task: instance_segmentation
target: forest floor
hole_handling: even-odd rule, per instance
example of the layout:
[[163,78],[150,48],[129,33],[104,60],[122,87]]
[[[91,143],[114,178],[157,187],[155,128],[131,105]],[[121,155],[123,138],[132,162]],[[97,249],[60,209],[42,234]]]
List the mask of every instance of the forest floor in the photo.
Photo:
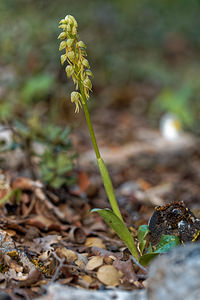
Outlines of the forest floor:
[[[65,186],[58,190],[46,188],[42,182],[34,181],[27,177],[16,176],[14,170],[1,170],[1,199],[13,189],[21,190],[21,194],[18,200],[16,195],[10,196],[5,204],[1,206],[0,235],[0,290],[6,292],[13,299],[30,299],[38,297],[45,293],[47,285],[54,282],[73,287],[94,290],[116,288],[127,290],[144,289],[147,275],[144,269],[134,263],[124,244],[102,220],[98,214],[90,212],[92,208],[104,208],[109,206],[92,150],[87,129],[85,125],[73,130],[72,137],[74,147],[79,154],[76,170],[78,183],[75,187],[71,188]],[[200,219],[200,153],[199,142],[191,135],[185,135],[186,140],[171,142],[165,141],[158,130],[149,128],[146,120],[139,117],[133,117],[132,113],[125,110],[107,108],[94,112],[92,117],[100,148],[111,175],[122,214],[134,237],[136,237],[138,227],[143,224],[148,224],[156,206],[164,206],[168,203],[184,201],[185,206],[192,210],[196,217]]]

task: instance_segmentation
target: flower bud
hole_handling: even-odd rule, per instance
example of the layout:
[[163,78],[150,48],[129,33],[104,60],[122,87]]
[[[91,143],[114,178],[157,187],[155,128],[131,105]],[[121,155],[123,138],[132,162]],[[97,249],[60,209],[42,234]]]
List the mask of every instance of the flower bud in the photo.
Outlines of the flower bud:
[[65,53],[64,55],[61,55],[61,64],[63,65],[67,58]]
[[75,58],[75,54],[74,51],[69,51],[67,57],[68,55],[68,57],[71,61]]
[[73,45],[74,41],[74,39],[68,39],[67,42],[67,46],[70,47]]
[[82,63],[85,67],[90,68],[90,66],[88,60],[84,58],[82,61]]
[[86,46],[84,42],[82,41],[78,41],[80,42],[77,42],[78,47],[85,48],[86,48]]
[[64,19],[60,19],[62,20],[58,23],[61,24],[66,24],[68,22]]
[[69,24],[77,27],[78,26],[77,22],[73,16],[72,15],[68,15],[65,17],[65,21]]
[[59,51],[63,50],[65,47],[66,49],[67,43],[66,41],[62,41],[60,44],[59,49]]
[[75,26],[73,26],[72,31],[72,35],[76,36],[77,34],[77,27]]
[[78,27],[78,25],[76,19],[72,16],[70,15],[72,21],[74,26],[77,27]]
[[66,29],[68,33],[71,33],[71,29],[72,31],[71,26],[69,23],[67,26],[67,29]]
[[58,28],[60,28],[66,30],[67,29],[67,25],[65,24],[60,25]]
[[87,77],[83,82],[84,87],[88,88],[90,91],[92,88],[92,84],[89,78]]
[[73,20],[70,18],[73,16],[69,15],[66,15],[65,19],[66,23],[71,24],[73,24]]
[[58,40],[59,39],[63,40],[67,38],[67,33],[65,32],[64,32],[60,33],[60,35],[58,36]]
[[74,70],[72,66],[70,65],[68,65],[65,69],[66,73],[68,78],[72,77],[71,76],[74,72]]

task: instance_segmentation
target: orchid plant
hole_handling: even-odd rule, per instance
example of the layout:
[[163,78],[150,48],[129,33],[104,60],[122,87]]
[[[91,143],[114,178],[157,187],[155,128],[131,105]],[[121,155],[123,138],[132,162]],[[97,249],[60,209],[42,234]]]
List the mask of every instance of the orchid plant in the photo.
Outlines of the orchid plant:
[[91,121],[87,103],[90,97],[90,93],[92,92],[92,84],[91,79],[93,76],[87,56],[86,46],[84,42],[79,39],[78,32],[78,26],[77,22],[73,16],[68,15],[60,21],[59,26],[62,31],[57,38],[61,40],[59,48],[60,51],[64,50],[64,54],[61,55],[61,64],[65,66],[66,75],[73,80],[76,89],[71,94],[71,102],[75,104],[75,113],[79,113],[81,107],[83,108],[85,115],[97,161],[102,179],[112,210],[108,209],[93,209],[92,212],[98,212],[105,221],[116,233],[126,245],[133,256],[135,262],[138,262],[140,256],[140,260],[144,265],[159,253],[164,253],[169,247],[169,243],[172,247],[179,243],[179,239],[171,235],[172,239],[167,236],[162,236],[161,243],[157,246],[156,251],[152,251],[151,246],[145,253],[146,237],[149,231],[149,230],[147,225],[142,225],[138,231],[138,242],[137,246],[129,230],[125,224],[120,211],[115,195],[112,182],[107,168],[101,156],[97,143],[95,135]]
[[68,15],[60,21],[59,26],[62,30],[62,31],[58,37],[61,41],[59,48],[60,52],[64,49],[65,53],[61,55],[61,63],[62,65],[66,64],[65,70],[68,78],[72,78],[75,85],[75,90],[71,94],[71,102],[75,104],[75,113],[78,113],[82,107],[83,108],[85,115],[97,161],[103,182],[107,196],[109,200],[112,210],[106,209],[95,209],[92,211],[97,211],[102,217],[115,231],[127,246],[132,254],[138,261],[138,252],[131,234],[125,224],[118,206],[110,176],[106,166],[102,158],[98,147],[89,112],[87,102],[90,96],[92,89],[92,84],[91,79],[93,76],[87,56],[86,47],[85,43],[79,39],[78,32],[78,26],[77,22],[73,16]]

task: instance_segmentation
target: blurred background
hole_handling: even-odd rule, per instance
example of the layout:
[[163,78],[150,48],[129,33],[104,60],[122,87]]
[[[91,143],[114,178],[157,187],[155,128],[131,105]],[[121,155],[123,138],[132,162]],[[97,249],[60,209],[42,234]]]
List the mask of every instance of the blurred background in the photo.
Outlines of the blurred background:
[[0,118],[2,122],[12,122],[18,120],[29,122],[34,119],[61,125],[81,120],[72,114],[74,108],[69,99],[73,87],[71,81],[67,80],[65,73],[60,64],[59,43],[57,37],[59,33],[58,24],[59,20],[67,14],[73,14],[78,21],[80,38],[88,45],[88,57],[94,74],[92,99],[89,104],[92,112],[101,108],[126,110],[132,113],[132,116],[146,122],[148,126],[157,127],[160,117],[165,113],[172,113],[177,116],[186,130],[199,134],[200,104],[199,96],[200,88],[200,37],[199,33],[200,23],[200,2],[196,0],[187,1],[155,0],[78,0],[74,1],[66,0],[0,0]]

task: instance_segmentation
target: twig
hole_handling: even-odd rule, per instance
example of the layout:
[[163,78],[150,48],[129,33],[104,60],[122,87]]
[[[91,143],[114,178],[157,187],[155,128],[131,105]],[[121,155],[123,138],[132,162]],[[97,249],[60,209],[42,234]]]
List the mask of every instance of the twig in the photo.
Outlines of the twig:
[[65,258],[62,258],[62,259],[54,252],[52,252],[52,254],[54,257],[59,263],[59,264],[55,271],[53,276],[52,277],[51,281],[50,281],[49,285],[55,281],[61,269],[64,265]]

